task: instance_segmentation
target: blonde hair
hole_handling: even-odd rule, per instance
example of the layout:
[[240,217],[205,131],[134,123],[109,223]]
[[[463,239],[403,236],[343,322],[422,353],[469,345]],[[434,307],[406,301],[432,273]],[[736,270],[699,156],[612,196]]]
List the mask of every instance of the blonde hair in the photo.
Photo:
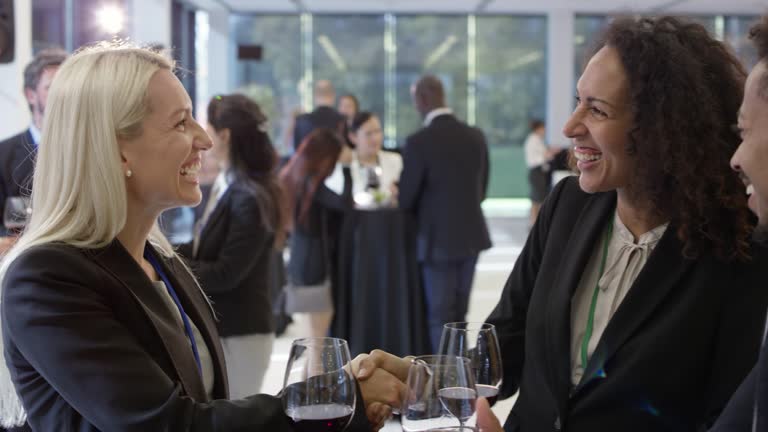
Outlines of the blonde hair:
[[[174,70],[173,62],[161,54],[128,44],[111,42],[88,47],[78,52],[63,63],[50,88],[43,131],[33,178],[32,206],[33,211],[22,236],[4,258],[0,267],[0,282],[13,261],[25,251],[35,246],[52,243],[63,243],[82,248],[101,248],[111,243],[125,226],[127,215],[127,192],[117,138],[129,139],[141,135],[143,121],[150,110],[147,90],[151,78],[158,70]],[[7,387],[11,384],[5,367],[0,367],[0,425],[23,423],[24,414],[17,398],[11,399]],[[175,256],[172,247],[155,222],[149,240],[166,256]]]

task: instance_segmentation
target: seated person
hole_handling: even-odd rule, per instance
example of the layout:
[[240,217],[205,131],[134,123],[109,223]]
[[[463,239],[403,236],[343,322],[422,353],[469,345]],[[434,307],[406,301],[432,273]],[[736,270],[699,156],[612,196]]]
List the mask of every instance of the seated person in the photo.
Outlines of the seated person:
[[[198,204],[201,198],[198,175],[202,154],[212,147],[211,139],[192,117],[192,102],[174,73],[172,61],[154,52],[125,45],[103,44],[80,51],[63,64],[51,87],[46,121],[34,175],[33,214],[22,236],[2,262],[2,326],[6,366],[0,363],[0,422],[5,425],[24,422],[24,412],[33,431],[237,431],[252,430],[285,432],[293,430],[279,397],[256,395],[230,401],[223,352],[210,303],[191,274],[158,229],[156,220],[164,209]],[[378,402],[396,399],[396,387],[377,388],[364,384],[358,405],[378,427],[389,411]],[[350,430],[371,430],[369,423],[358,410]]]

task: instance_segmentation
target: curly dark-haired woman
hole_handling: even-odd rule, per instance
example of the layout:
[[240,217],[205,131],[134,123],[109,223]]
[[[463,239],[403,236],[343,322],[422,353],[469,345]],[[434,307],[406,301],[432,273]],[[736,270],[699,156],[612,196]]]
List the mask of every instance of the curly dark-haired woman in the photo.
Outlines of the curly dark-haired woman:
[[580,177],[561,181],[545,204],[489,322],[496,324],[504,356],[504,396],[521,391],[506,424],[506,431],[695,431],[710,425],[756,360],[766,307],[765,270],[761,270],[762,252],[749,244],[751,229],[744,186],[727,162],[741,141],[733,128],[743,92],[744,70],[723,44],[713,39],[702,26],[666,16],[658,19],[616,19],[606,32],[577,85],[577,107],[563,130],[572,141]]
[[[733,128],[741,100],[745,72],[724,45],[710,37],[702,26],[667,17],[655,19],[617,19],[610,25],[577,85],[577,106],[563,131],[571,140],[580,175],[560,182],[545,202],[525,246],[488,321],[496,325],[504,361],[502,398],[520,392],[505,425],[505,431],[539,432],[561,430],[572,432],[699,431],[712,423],[754,363],[758,353],[767,303],[765,252],[749,243],[752,228],[743,184],[728,163],[740,140]],[[480,403],[478,422],[489,431],[487,404]],[[392,362],[375,352],[376,363],[393,371]]]

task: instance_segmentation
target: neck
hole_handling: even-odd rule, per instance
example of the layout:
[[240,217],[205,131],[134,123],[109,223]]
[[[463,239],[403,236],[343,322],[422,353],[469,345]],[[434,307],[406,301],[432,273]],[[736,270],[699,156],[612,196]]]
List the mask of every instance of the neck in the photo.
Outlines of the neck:
[[149,237],[150,232],[161,212],[147,212],[133,211],[129,208],[125,226],[117,237],[120,242],[134,259],[138,263],[143,266],[145,260],[143,259],[145,245]]
[[377,163],[378,161],[378,156],[376,153],[368,154],[358,153],[358,160],[361,165],[372,165]]
[[617,202],[617,212],[622,222],[633,235],[635,242],[642,235],[661,225],[665,222],[665,218],[658,214],[648,200],[640,198],[636,195],[625,189],[619,189],[617,192],[618,197]]
[[38,112],[34,112],[32,118],[33,116],[32,120],[34,125],[38,131],[42,131],[42,126],[44,121],[43,116],[43,114]]
[[442,108],[444,108],[444,106],[440,105],[436,105],[434,106],[426,107],[423,113],[423,117],[425,118],[433,111]]

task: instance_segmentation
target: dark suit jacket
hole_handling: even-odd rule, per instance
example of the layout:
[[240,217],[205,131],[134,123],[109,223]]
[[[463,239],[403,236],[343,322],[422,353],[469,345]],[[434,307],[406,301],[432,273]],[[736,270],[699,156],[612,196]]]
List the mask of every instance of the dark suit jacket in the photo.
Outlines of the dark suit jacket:
[[203,289],[210,297],[217,315],[219,332],[222,337],[273,332],[270,291],[271,277],[271,263],[275,234],[267,229],[261,219],[256,195],[244,186],[234,182],[221,197],[202,230],[197,255],[193,256],[192,242],[179,247],[179,253],[184,257],[197,277]]
[[755,431],[765,431],[768,427],[768,345],[764,343],[757,363],[733,396],[710,432],[752,432],[755,421]]
[[[300,285],[310,285],[319,284],[329,277],[335,282],[334,272],[337,262],[335,255],[337,238],[345,212],[353,207],[352,192],[352,183],[350,169],[346,166],[343,170],[344,180],[344,188],[340,196],[321,183],[316,191],[304,222],[299,220],[302,197],[297,197],[294,219],[294,228],[290,238],[291,258],[287,267],[288,276],[293,284]],[[331,269],[331,275],[326,274]]]
[[[35,147],[29,130],[0,142],[0,210],[4,209],[6,198],[16,196],[29,196],[31,192],[31,183],[34,166],[34,159]],[[5,234],[6,230],[0,219],[0,234]]]
[[403,151],[403,168],[399,184],[399,202],[402,209],[415,212],[418,222],[417,252],[420,261],[435,261],[461,259],[475,255],[491,246],[490,238],[481,206],[487,191],[489,171],[488,149],[482,130],[468,126],[451,115],[442,115],[433,119],[429,125],[407,138]]
[[757,356],[767,302],[765,252],[756,249],[754,260],[747,264],[724,263],[706,254],[695,260],[683,258],[674,223],[670,225],[604,332],[589,362],[581,383],[574,388],[571,384],[571,311],[572,297],[593,250],[615,210],[616,192],[589,195],[580,190],[576,177],[561,182],[548,198],[503,291],[502,298],[487,321],[496,324],[502,350],[504,371],[503,396],[509,396],[519,388],[520,394],[505,426],[506,431],[538,432],[556,430],[557,426],[570,432],[619,431],[625,432],[670,431],[678,432],[702,430],[712,423],[752,366]]
[[177,259],[162,259],[162,264],[187,313],[203,335],[213,359],[215,375],[214,402],[208,399],[186,335],[179,327],[171,309],[140,267],[119,242],[113,241],[108,247],[96,250],[85,250],[63,245],[45,245],[30,249],[13,262],[3,282],[2,319],[6,361],[16,388],[28,413],[32,429],[42,431],[239,431],[262,430],[291,431],[278,398],[262,395],[235,402],[224,401],[228,393],[224,358],[210,308],[202,292]]
[[328,128],[341,133],[344,129],[346,120],[344,116],[331,107],[325,106],[320,106],[310,113],[303,114],[297,117],[294,129],[294,150],[297,150],[304,138],[317,128]]

